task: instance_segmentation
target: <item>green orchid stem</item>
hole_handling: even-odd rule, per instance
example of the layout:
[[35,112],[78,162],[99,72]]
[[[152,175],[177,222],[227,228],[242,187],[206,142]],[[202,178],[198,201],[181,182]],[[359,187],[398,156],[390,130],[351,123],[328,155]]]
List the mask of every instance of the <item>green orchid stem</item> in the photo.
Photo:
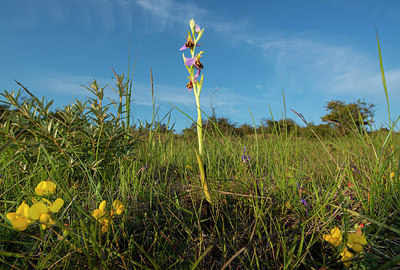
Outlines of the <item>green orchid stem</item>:
[[203,153],[203,143],[202,122],[200,104],[200,98],[199,100],[200,92],[201,88],[199,87],[195,93],[198,117],[197,120],[197,132],[199,147],[199,153],[196,152],[197,159],[199,167],[202,188],[204,192],[207,201],[211,204],[212,204],[211,196],[209,192],[208,186],[206,178],[205,169],[203,165],[202,159]]
[[203,143],[202,126],[202,122],[200,104],[199,95],[195,95],[196,99],[197,111],[198,115],[197,120],[197,131],[199,147],[199,155],[202,156],[203,154]]
[[206,197],[206,200],[211,204],[212,204],[211,195],[210,195],[206,179],[205,173],[205,169],[203,165],[201,155],[197,153],[197,151],[196,150],[196,154],[199,167],[200,172],[200,176],[202,188]]

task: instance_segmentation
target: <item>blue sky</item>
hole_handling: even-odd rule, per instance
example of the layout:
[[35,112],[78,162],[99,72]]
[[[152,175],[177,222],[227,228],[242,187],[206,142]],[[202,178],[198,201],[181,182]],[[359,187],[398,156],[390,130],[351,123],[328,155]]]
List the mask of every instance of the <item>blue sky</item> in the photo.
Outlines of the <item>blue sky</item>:
[[[282,88],[286,99],[287,117],[302,123],[290,109],[303,114],[307,120],[316,124],[322,123],[320,119],[326,112],[324,106],[326,102],[335,99],[352,102],[360,98],[377,105],[375,117],[377,128],[388,122],[386,99],[381,79],[375,29],[375,24],[379,34],[389,96],[392,119],[399,117],[400,99],[400,2],[395,0],[377,1],[321,1],[241,1],[113,0],[22,0],[18,1],[2,1],[0,5],[0,76],[1,88],[9,91],[20,89],[12,79],[20,81],[37,96],[55,100],[53,108],[74,102],[75,98],[83,100],[91,94],[81,86],[95,79],[103,86],[113,83],[111,67],[119,73],[126,73],[128,69],[129,52],[131,65],[137,59],[133,82],[133,121],[151,121],[152,109],[149,67],[153,70],[155,95],[160,109],[158,115],[160,120],[174,105],[195,119],[196,115],[194,95],[185,88],[188,74],[182,62],[182,51],[178,51],[185,41],[190,19],[194,18],[205,31],[201,41],[204,54],[202,58],[204,79],[201,101],[204,112],[210,114],[212,105],[217,116],[226,117],[239,124],[246,123],[252,124],[251,110],[257,125],[262,118],[271,118],[270,109],[275,119],[281,119],[284,113]],[[175,109],[170,116],[178,131],[192,124],[185,115]],[[118,96],[108,87],[105,93],[113,100]]]

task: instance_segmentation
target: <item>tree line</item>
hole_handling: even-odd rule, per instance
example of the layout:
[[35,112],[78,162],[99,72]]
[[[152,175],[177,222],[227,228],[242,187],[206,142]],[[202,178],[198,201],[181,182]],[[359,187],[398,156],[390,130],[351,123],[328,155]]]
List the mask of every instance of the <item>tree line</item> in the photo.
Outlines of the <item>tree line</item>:
[[[212,134],[217,133],[230,134],[238,136],[243,136],[256,133],[261,134],[275,134],[290,133],[306,137],[315,137],[315,133],[319,136],[325,137],[336,136],[340,136],[352,133],[362,132],[364,130],[369,130],[368,127],[374,123],[375,105],[359,99],[356,102],[348,103],[338,100],[333,100],[326,103],[325,108],[327,113],[321,119],[323,123],[318,125],[307,122],[302,115],[295,112],[304,123],[306,127],[302,127],[291,118],[278,120],[270,119],[262,119],[260,124],[255,127],[245,123],[239,126],[237,123],[231,122],[228,118],[222,117],[218,117],[214,114],[208,119],[203,121],[203,126],[208,133]],[[196,133],[196,122],[182,131],[184,135],[190,135]]]
[[[207,119],[203,120],[203,127],[207,133],[212,135],[220,133],[241,136],[257,133],[260,134],[274,134],[291,133],[297,135],[308,137],[315,137],[315,133],[320,136],[325,137],[350,134],[363,131],[374,122],[375,105],[358,99],[356,102],[348,103],[338,100],[333,100],[326,103],[325,108],[327,114],[321,117],[323,123],[318,125],[307,122],[302,115],[295,112],[304,123],[303,127],[290,118],[277,120],[273,119],[262,119],[259,125],[255,127],[246,123],[241,125],[231,121],[228,118],[216,116],[214,112],[212,116]],[[132,126],[132,130],[144,131],[154,129],[161,133],[175,133],[172,127],[167,124],[161,122],[147,123]],[[0,122],[2,122],[14,111],[9,111],[6,105],[0,105]],[[192,123],[192,125],[182,131],[182,135],[194,135],[196,132],[196,123]],[[62,115],[62,111],[56,111],[49,114],[49,116],[61,121],[63,119]]]

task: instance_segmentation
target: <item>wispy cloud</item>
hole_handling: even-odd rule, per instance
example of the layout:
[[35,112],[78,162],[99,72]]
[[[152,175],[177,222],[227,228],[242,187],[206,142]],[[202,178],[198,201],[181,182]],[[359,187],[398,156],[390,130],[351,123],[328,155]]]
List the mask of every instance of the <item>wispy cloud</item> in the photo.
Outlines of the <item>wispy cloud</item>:
[[[163,84],[154,84],[155,102],[158,104],[164,104],[168,103],[179,106],[191,106],[195,103],[191,92],[187,94],[186,87],[182,87],[178,86]],[[141,105],[150,106],[152,105],[151,89],[151,85],[148,83],[144,83],[136,82],[133,87],[133,94],[134,102]]]
[[208,12],[204,9],[191,3],[179,3],[175,1],[171,0],[137,0],[136,4],[146,12],[149,17],[149,21],[152,26],[157,26],[160,32],[166,28],[164,27],[173,27],[177,23],[182,25],[186,24],[190,19],[194,17],[198,18],[206,15]]
[[[335,44],[331,41],[324,41],[323,38],[318,39],[314,36],[309,36],[305,37],[297,36],[285,37],[277,35],[264,39],[246,34],[242,40],[259,48],[264,56],[265,61],[269,62],[273,69],[275,79],[270,82],[276,87],[280,84],[280,80],[284,75],[286,87],[293,91],[309,91],[336,94],[369,95],[373,96],[377,94],[381,94],[381,80],[379,67],[377,63],[376,55],[371,55],[364,51],[360,50],[354,45],[345,42],[341,44]],[[391,70],[387,72],[391,75],[391,83],[399,85],[399,70]]]
[[105,30],[112,31],[118,28],[125,28],[130,31],[133,21],[132,17],[136,7],[134,2],[125,0],[78,0],[64,1],[42,0],[29,0],[22,2],[15,2],[7,6],[8,11],[7,13],[16,15],[9,18],[3,18],[2,27],[8,27],[24,28],[28,27],[33,28],[46,26],[47,27],[57,26],[65,24],[75,23],[80,24],[81,27],[88,30],[95,26],[97,27],[101,26]]
[[221,19],[220,15],[193,3],[179,2],[172,0],[136,0],[136,4],[147,14],[149,23],[152,27],[153,30],[157,28],[160,32],[166,29],[174,29],[177,25],[181,27],[187,27],[188,23],[191,18],[194,18],[202,23],[202,27],[210,26],[209,30],[213,31],[219,34],[230,35],[237,32],[241,32],[245,33],[248,30],[249,18],[236,18],[233,20],[226,21]]
[[[35,78],[31,80],[30,84],[33,91],[39,90],[37,91],[52,99],[60,99],[69,98],[86,99],[86,97],[93,96],[93,94],[83,87],[85,86],[89,87],[90,83],[93,81],[93,77],[86,75],[81,75],[65,74],[54,72],[42,71],[37,74]],[[114,99],[118,98],[118,95],[111,88],[105,86],[113,86],[113,80],[104,78],[97,78],[96,80],[101,88],[105,87],[105,96]]]
[[[94,78],[87,75],[80,75],[64,74],[53,72],[41,72],[30,83],[30,89],[35,92],[36,88],[42,93],[51,98],[59,98],[72,97],[80,99],[86,99],[86,97],[93,97],[93,94],[83,86],[89,87]],[[194,103],[193,93],[188,93],[186,87],[163,84],[155,84],[154,89],[156,101],[158,103],[168,103],[185,106],[192,106]],[[133,83],[132,96],[135,104],[147,106],[152,106],[151,91],[151,85],[148,83],[135,82]],[[112,89],[116,89],[114,80],[110,78],[95,78],[100,87],[104,89],[105,98],[109,98],[116,101],[119,97],[118,94]]]
[[[221,87],[218,90],[213,92],[211,89],[204,88],[202,93],[201,102],[202,109],[207,115],[212,113],[211,107],[217,108],[218,114],[226,115],[230,114],[246,114],[248,113],[246,105],[258,106],[266,103],[261,100],[255,100],[248,96],[239,93],[233,89]],[[162,84],[155,84],[154,88],[156,104],[172,105],[184,110],[189,110],[196,107],[193,92],[188,92],[186,87]],[[134,86],[133,98],[135,104],[147,106],[152,106],[151,97],[150,84],[144,83],[136,83]]]

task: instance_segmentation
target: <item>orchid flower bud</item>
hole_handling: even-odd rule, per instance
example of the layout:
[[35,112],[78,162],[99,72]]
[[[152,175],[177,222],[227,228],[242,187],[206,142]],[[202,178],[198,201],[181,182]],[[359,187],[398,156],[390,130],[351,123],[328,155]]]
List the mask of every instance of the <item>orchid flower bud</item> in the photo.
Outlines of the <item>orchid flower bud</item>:
[[196,20],[192,19],[190,21],[190,28],[192,31],[193,34],[195,31],[196,23],[195,25],[195,21]]

